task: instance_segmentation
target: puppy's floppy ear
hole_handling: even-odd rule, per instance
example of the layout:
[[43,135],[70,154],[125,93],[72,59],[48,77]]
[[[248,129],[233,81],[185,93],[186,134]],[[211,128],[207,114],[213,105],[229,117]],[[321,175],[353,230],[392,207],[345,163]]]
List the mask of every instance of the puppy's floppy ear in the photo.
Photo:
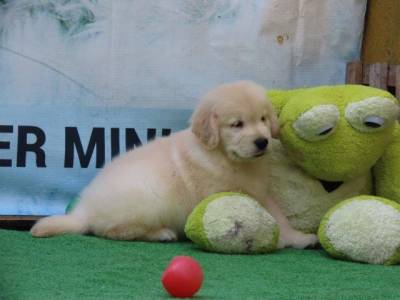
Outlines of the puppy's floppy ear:
[[270,115],[271,130],[271,134],[273,138],[278,138],[279,136],[280,128],[280,124],[277,116],[275,112],[272,112]]
[[288,91],[278,90],[267,90],[266,95],[268,100],[269,99],[270,100],[272,105],[275,110],[276,114],[279,116],[283,108],[289,101],[291,97],[297,90],[293,90]]
[[192,131],[206,148],[211,150],[217,147],[219,143],[219,133],[217,119],[217,115],[214,111],[211,103],[203,102],[195,111],[192,116],[191,121],[191,129]]
[[277,138],[279,137],[280,125],[277,112],[276,107],[275,108],[272,101],[271,100],[271,96],[270,98],[268,92],[266,95],[267,106],[269,111],[269,119],[271,128],[271,134],[273,138]]

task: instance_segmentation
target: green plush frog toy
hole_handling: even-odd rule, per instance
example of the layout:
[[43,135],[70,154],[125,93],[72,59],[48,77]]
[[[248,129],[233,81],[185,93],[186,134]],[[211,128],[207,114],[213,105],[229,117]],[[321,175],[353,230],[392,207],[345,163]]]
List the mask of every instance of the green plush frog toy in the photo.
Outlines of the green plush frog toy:
[[[400,179],[400,127],[397,120],[399,113],[398,101],[389,92],[374,88],[358,85],[340,85],[288,90],[290,91],[272,90],[266,94],[273,103],[279,118],[281,126],[280,141],[275,140],[271,143],[267,159],[271,171],[268,179],[272,189],[272,193],[294,228],[306,232],[318,233],[321,244],[326,251],[337,258],[376,264],[394,264],[400,262]],[[211,232],[205,232],[207,219],[196,208],[189,218],[186,228],[187,236],[209,251],[218,251],[221,239],[213,238],[214,244],[206,239]],[[262,246],[269,251],[276,248],[276,238],[272,239],[270,233],[267,237],[271,244]],[[225,240],[222,252],[230,252],[229,243]],[[207,214],[207,208],[203,205],[201,211]],[[237,217],[224,215],[225,220]],[[248,241],[251,237],[247,235],[244,239]],[[271,226],[277,226],[271,220]],[[277,232],[273,229],[265,232]],[[197,238],[201,233],[202,239]]]

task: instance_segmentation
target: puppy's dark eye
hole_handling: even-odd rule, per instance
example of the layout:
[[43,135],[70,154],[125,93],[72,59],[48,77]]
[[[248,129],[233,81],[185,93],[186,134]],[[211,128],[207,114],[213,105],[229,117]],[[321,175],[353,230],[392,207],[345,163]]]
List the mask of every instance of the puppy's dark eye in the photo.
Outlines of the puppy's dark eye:
[[266,119],[265,116],[262,116],[261,119],[262,122],[265,122]]
[[236,128],[242,128],[244,125],[243,121],[239,120],[231,124],[231,127]]

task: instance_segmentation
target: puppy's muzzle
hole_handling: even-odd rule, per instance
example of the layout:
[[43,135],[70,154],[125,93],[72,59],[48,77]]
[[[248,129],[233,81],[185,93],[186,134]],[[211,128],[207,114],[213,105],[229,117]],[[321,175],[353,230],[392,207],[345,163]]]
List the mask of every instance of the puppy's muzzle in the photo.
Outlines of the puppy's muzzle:
[[268,145],[268,139],[264,138],[259,138],[255,140],[254,143],[256,146],[258,150],[262,151],[266,149]]

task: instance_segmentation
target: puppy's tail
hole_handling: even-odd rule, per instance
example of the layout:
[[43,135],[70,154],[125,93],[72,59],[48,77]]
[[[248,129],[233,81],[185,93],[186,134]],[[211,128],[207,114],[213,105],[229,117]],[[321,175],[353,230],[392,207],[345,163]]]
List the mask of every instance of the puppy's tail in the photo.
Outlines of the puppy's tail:
[[69,233],[77,233],[82,234],[88,232],[88,227],[84,218],[76,214],[75,213],[64,215],[47,217],[40,220],[31,228],[31,232],[32,236],[37,237],[49,237],[62,234]]

